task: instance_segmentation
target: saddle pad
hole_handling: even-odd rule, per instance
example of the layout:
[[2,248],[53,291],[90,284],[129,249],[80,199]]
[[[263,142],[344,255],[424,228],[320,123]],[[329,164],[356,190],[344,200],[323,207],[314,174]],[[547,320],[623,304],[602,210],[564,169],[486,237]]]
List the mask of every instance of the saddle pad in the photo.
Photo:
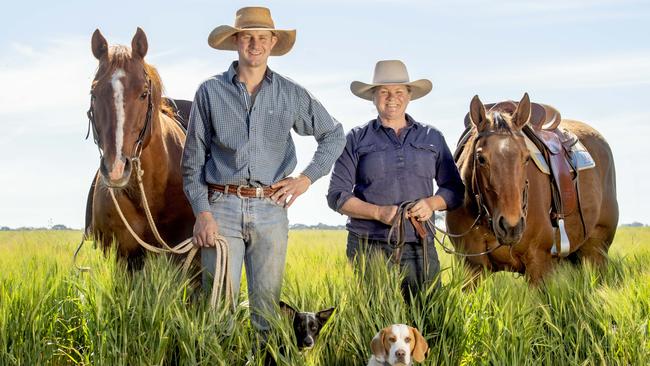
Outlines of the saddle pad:
[[[595,167],[595,162],[590,154],[581,142],[577,141],[571,148],[570,154],[571,158],[571,165],[579,170],[586,170]],[[525,141],[530,153],[532,159],[539,170],[548,175],[551,173],[547,162],[542,153],[532,141],[526,136]]]

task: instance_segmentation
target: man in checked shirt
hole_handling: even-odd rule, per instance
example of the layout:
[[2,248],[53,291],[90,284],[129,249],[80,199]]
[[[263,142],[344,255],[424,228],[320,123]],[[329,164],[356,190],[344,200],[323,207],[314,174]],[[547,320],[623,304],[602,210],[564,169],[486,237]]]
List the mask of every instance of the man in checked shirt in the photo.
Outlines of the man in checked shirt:
[[[184,189],[195,214],[194,241],[201,247],[201,257],[204,273],[213,271],[216,258],[213,237],[217,233],[225,237],[228,243],[232,285],[236,296],[239,291],[242,265],[245,261],[252,325],[263,333],[270,327],[261,315],[273,310],[279,299],[285,263],[288,234],[287,208],[319,178],[327,174],[345,146],[345,139],[342,127],[308,91],[291,80],[269,69],[266,62],[270,55],[283,55],[291,49],[295,40],[295,30],[275,30],[269,9],[260,7],[246,7],[237,11],[234,27],[220,25],[211,32],[208,42],[211,47],[222,50],[237,50],[238,58],[227,71],[209,78],[198,87],[192,107],[182,162]],[[302,173],[294,177],[289,176],[297,164],[295,148],[290,132],[291,128],[300,135],[312,135],[318,141],[318,147],[310,163]],[[214,273],[210,273],[202,278],[206,286]]]

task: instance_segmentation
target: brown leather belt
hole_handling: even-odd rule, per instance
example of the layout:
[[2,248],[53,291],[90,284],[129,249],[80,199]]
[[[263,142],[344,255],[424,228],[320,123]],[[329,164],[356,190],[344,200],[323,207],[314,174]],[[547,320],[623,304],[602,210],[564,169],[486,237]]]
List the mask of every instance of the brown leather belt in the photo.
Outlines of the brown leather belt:
[[241,198],[260,198],[269,197],[278,190],[274,189],[269,186],[261,187],[255,187],[240,185],[228,185],[208,184],[208,190],[227,194],[231,194],[236,195]]

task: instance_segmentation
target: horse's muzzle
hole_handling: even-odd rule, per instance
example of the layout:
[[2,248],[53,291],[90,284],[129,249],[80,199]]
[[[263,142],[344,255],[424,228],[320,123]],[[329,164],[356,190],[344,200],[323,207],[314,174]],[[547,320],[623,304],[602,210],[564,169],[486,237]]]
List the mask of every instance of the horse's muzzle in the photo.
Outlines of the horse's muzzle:
[[499,216],[493,223],[493,230],[500,244],[509,246],[517,244],[521,239],[522,236],[525,229],[525,218],[521,217],[514,226],[509,223],[504,216]]
[[102,159],[100,163],[100,171],[103,181],[105,185],[111,188],[122,188],[126,186],[129,182],[132,169],[131,158],[124,158],[123,167],[116,169],[114,168],[111,172],[107,167],[106,160]]

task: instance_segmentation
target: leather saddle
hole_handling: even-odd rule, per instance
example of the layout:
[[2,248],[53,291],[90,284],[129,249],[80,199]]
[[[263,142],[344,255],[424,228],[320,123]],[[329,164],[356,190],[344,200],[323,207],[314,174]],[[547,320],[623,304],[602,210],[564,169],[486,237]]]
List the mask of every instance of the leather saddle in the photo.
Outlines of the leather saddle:
[[183,128],[186,132],[188,126],[190,113],[192,105],[192,101],[179,99],[175,99],[164,97],[164,98],[167,103],[172,109],[176,120]]

